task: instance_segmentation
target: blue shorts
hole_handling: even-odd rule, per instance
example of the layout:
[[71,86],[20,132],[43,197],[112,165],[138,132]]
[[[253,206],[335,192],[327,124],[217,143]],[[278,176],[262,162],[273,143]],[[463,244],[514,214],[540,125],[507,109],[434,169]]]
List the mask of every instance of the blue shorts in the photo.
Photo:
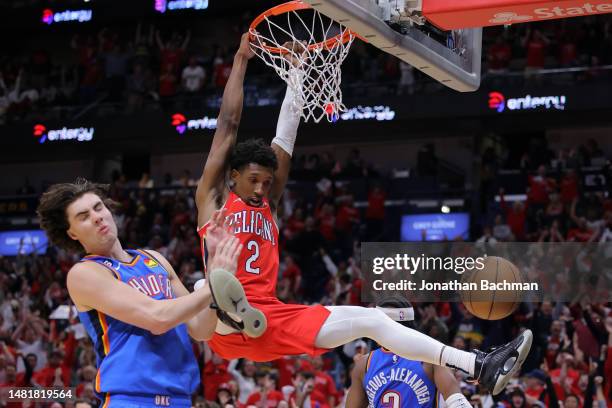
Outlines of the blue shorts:
[[175,408],[192,408],[191,398],[184,396],[165,396],[143,395],[134,395],[112,394],[108,399],[101,404],[101,407],[110,408],[162,408],[166,407]]

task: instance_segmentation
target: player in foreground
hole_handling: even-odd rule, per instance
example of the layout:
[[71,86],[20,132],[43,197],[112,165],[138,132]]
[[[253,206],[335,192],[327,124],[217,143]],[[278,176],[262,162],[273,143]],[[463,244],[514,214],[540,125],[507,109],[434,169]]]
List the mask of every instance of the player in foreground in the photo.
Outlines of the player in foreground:
[[[357,360],[351,374],[352,381],[346,398],[346,408],[364,408],[368,406],[375,408],[389,407],[396,408],[406,408],[415,407],[432,408],[438,406],[438,397],[442,397],[448,408],[471,408],[470,404],[462,393],[459,385],[451,371],[447,368],[405,359],[383,348],[379,348]],[[408,302],[399,300],[390,300],[379,304],[383,308],[389,308],[396,312],[395,317],[400,324],[409,328],[415,312]]]
[[[258,140],[251,140],[235,145],[243,106],[243,84],[248,61],[254,55],[250,47],[249,37],[246,33],[235,56],[232,71],[225,89],[214,138],[196,193],[196,202],[198,209],[198,231],[202,239],[203,253],[214,256],[220,238],[225,231],[239,238],[244,247],[238,262],[237,276],[242,284],[249,301],[266,315],[268,326],[267,330],[260,338],[251,338],[240,333],[244,322],[220,312],[221,322],[209,344],[216,353],[227,359],[244,357],[257,361],[269,361],[283,356],[307,353],[316,355],[362,337],[371,338],[384,347],[405,358],[462,370],[496,394],[500,392],[524,361],[531,347],[532,333],[528,330],[511,342],[488,353],[478,351],[466,352],[445,345],[417,331],[401,326],[378,309],[347,306],[312,306],[283,304],[276,297],[276,286],[279,263],[278,241],[279,235],[275,219],[278,205],[288,178],[290,163],[300,118],[300,103],[292,87],[288,87],[278,120],[276,135],[270,147]],[[300,71],[298,67],[289,72],[291,82],[299,86]],[[287,52],[289,60],[292,54],[298,47]]]
[[[156,251],[124,250],[117,237],[117,228],[109,207],[112,203],[106,196],[105,187],[79,178],[75,183],[56,184],[42,195],[38,209],[41,226],[53,243],[67,250],[84,251],[89,254],[71,268],[67,276],[67,287],[71,298],[78,310],[80,319],[92,340],[96,352],[98,373],[95,382],[95,390],[104,407],[127,406],[166,406],[191,407],[191,396],[200,382],[199,370],[188,335],[199,340],[206,340],[211,337],[217,322],[216,313],[211,310],[212,293],[208,286],[190,294],[180,281],[169,262]],[[214,257],[210,259],[209,276],[216,283],[213,290],[217,299],[245,297],[242,287],[234,275],[241,246],[238,239],[229,236],[220,242]],[[251,309],[247,302],[241,302],[245,309]]]

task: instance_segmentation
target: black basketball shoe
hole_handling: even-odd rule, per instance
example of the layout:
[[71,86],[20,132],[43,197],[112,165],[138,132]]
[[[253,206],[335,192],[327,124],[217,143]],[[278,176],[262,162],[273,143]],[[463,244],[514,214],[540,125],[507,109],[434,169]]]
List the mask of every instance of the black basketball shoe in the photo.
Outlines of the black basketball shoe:
[[476,354],[475,374],[472,380],[477,382],[482,385],[496,395],[503,391],[514,374],[520,369],[530,350],[532,344],[533,336],[531,330],[525,330],[514,340],[504,345],[491,349],[486,352],[475,350],[472,352]]

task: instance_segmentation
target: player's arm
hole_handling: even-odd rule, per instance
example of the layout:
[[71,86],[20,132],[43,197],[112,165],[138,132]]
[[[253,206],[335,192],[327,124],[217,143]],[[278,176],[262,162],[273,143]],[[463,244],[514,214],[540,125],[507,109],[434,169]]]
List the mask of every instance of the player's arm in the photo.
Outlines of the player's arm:
[[[207,341],[211,339],[215,330],[217,322],[217,312],[207,307],[185,322],[190,336],[194,339],[200,341]],[[164,268],[168,273],[175,297],[181,297],[189,295],[190,293],[180,280],[174,269],[165,257],[156,251],[151,250],[147,250],[155,259],[159,261]],[[205,286],[199,290],[203,290],[209,291],[208,286]]]
[[294,67],[288,71],[290,84],[287,88],[278,119],[275,138],[272,141],[271,146],[276,155],[278,163],[278,168],[274,175],[274,179],[270,194],[270,202],[273,210],[275,213],[285,188],[288,179],[290,168],[292,155],[299,125],[303,103],[302,96],[295,91],[301,88],[303,81],[304,71],[299,67],[301,63],[297,55],[305,51],[303,45],[297,42],[285,43],[284,47],[292,50],[286,57]]
[[348,391],[345,408],[363,408],[368,406],[368,402],[365,390],[363,387],[363,379],[366,371],[368,358],[369,355],[366,355],[356,361],[353,369],[351,373],[351,385]]
[[196,203],[198,210],[198,226],[201,227],[205,224],[216,209],[217,198],[224,192],[224,180],[229,157],[232,149],[236,142],[238,129],[242,114],[244,93],[243,86],[248,60],[254,55],[250,48],[248,33],[242,36],[240,46],[234,57],[232,70],[224,90],[221,107],[217,121],[217,126],[203,172],[198,184],[196,192]]
[[433,366],[434,374],[434,383],[442,395],[448,408],[471,408],[471,405],[462,393],[458,382],[452,373],[451,370],[445,367],[437,366]]
[[93,262],[81,262],[72,267],[67,276],[67,287],[71,298],[79,308],[95,309],[116,319],[149,331],[154,334],[162,334],[181,323],[188,321],[209,305],[211,301],[211,296],[209,291],[200,290],[185,296],[166,300],[155,300],[113,277],[108,268]]

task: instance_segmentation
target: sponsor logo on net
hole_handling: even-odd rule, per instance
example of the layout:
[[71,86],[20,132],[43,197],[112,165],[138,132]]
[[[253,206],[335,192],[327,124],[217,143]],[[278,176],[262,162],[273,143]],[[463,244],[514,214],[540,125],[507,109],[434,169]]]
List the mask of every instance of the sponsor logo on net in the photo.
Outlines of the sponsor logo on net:
[[593,4],[588,2],[572,7],[563,7],[559,6],[551,7],[543,7],[534,9],[532,13],[528,14],[521,14],[511,11],[507,11],[496,13],[489,21],[494,24],[509,24],[541,19],[556,18],[563,18],[575,16],[580,16],[612,12],[612,2],[607,3]]
[[39,143],[42,144],[46,142],[51,142],[73,140],[79,142],[84,142],[91,141],[93,138],[95,129],[93,127],[89,128],[69,128],[63,127],[62,129],[52,130],[47,130],[46,126],[41,124],[34,125],[33,135],[39,139]]
[[80,10],[68,10],[56,12],[50,9],[44,9],[42,15],[42,22],[49,25],[53,23],[68,22],[74,21],[83,22],[89,22],[92,18],[92,10],[88,9]]
[[555,96],[533,96],[529,95],[519,98],[507,98],[500,92],[489,92],[489,108],[501,113],[506,110],[515,111],[519,110],[542,109],[547,109],[564,110],[567,99],[565,95]]

